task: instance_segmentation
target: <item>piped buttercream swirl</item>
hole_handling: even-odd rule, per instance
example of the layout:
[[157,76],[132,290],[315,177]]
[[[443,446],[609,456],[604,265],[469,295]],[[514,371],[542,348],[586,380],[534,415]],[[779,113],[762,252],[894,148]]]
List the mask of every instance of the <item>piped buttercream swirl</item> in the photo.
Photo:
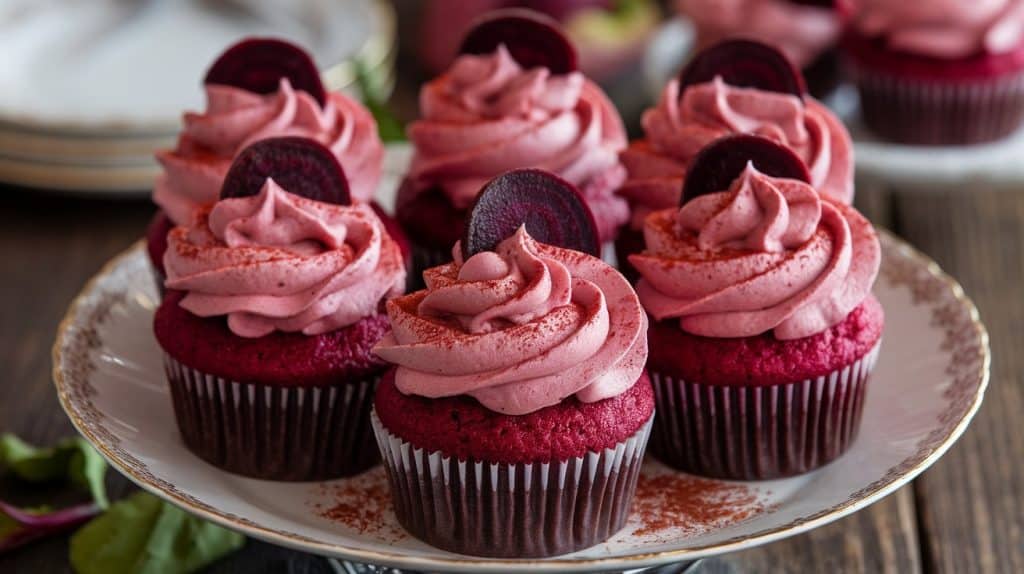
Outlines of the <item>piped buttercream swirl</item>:
[[796,339],[819,333],[840,322],[869,294],[880,265],[880,245],[871,224],[852,207],[822,197],[809,185],[797,180],[768,177],[749,165],[729,190],[696,197],[681,208],[658,211],[648,217],[644,230],[647,248],[644,253],[630,256],[630,261],[643,277],[636,289],[646,310],[657,320],[678,318],[683,331],[710,337],[749,337],[772,331],[778,339]]
[[469,207],[484,184],[510,169],[533,167],[550,171],[578,186],[594,214],[603,240],[613,238],[616,229],[629,218],[626,202],[614,193],[626,177],[617,155],[627,144],[625,129],[617,111],[600,89],[578,72],[555,76],[545,68],[523,69],[501,45],[493,54],[459,56],[446,74],[424,86],[420,94],[421,119],[411,124],[407,132],[415,148],[409,177],[418,192],[438,186],[457,209]]
[[170,232],[165,260],[168,288],[187,292],[180,306],[201,317],[226,316],[230,330],[241,337],[258,337],[277,331],[316,335],[349,325],[379,312],[381,301],[404,291],[405,271],[401,252],[369,205],[340,206],[313,201],[289,193],[269,179],[257,196],[225,199],[197,210],[191,226],[179,226]]
[[525,414],[559,402],[572,395],[584,402],[594,402],[623,393],[640,378],[647,355],[647,321],[635,293],[620,273],[595,257],[535,242],[522,227],[516,234],[500,244],[494,252],[481,252],[464,261],[457,245],[454,262],[425,272],[426,289],[388,302],[388,311],[394,329],[374,349],[380,357],[397,365],[396,386],[404,393],[433,398],[469,394],[490,410],[511,415]]
[[813,186],[827,196],[844,203],[851,203],[853,196],[853,148],[849,133],[834,114],[813,98],[807,97],[802,100],[792,95],[727,85],[719,77],[710,82],[693,85],[680,94],[678,80],[671,80],[663,90],[658,105],[644,112],[642,119],[645,138],[632,143],[620,156],[630,176],[619,192],[629,200],[633,209],[632,228],[641,229],[645,218],[650,212],[678,205],[684,178],[690,162],[706,145],[726,135],[741,133],[759,135],[773,140],[789,148],[804,160],[810,170]]
[[188,112],[184,116],[184,126],[175,149],[158,152],[157,157],[164,170],[155,183],[153,199],[177,225],[187,224],[195,208],[216,202],[225,175],[237,153],[255,141],[273,137],[297,136],[315,139],[332,150],[345,170],[353,198],[365,203],[373,198],[380,178],[383,147],[373,118],[362,105],[340,93],[330,92],[323,107],[305,91],[295,91],[285,77],[275,93],[262,95],[231,86],[212,84],[206,86],[207,108],[203,113]]

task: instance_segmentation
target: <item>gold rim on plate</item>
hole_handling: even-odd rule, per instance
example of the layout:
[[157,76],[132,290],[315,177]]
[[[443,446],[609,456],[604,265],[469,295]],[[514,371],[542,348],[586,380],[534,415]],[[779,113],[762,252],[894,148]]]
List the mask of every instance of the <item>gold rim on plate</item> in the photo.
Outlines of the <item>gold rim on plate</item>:
[[[561,569],[648,567],[678,561],[690,560],[756,546],[811,530],[859,510],[883,498],[911,480],[942,456],[964,431],[980,406],[989,381],[991,358],[988,335],[975,306],[958,283],[928,257],[887,231],[879,230],[883,250],[882,279],[909,288],[914,301],[934,304],[932,311],[934,321],[944,332],[943,348],[957,358],[948,366],[953,383],[943,394],[947,401],[938,427],[918,443],[916,451],[887,471],[885,475],[853,494],[844,502],[786,524],[720,542],[687,548],[604,558],[566,558],[514,560],[485,559],[466,556],[411,558],[402,552],[380,552],[320,542],[305,536],[266,527],[246,519],[223,512],[204,503],[151,475],[140,461],[120,449],[117,439],[95,422],[85,421],[78,405],[73,403],[70,385],[64,374],[65,350],[69,348],[69,333],[81,310],[99,282],[130,257],[137,256],[145,248],[141,240],[108,262],[85,286],[73,301],[58,328],[53,350],[53,378],[61,405],[78,431],[90,441],[116,469],[141,487],[203,518],[268,542],[309,552],[367,563],[419,569],[499,570],[506,568],[554,571]],[[89,390],[85,389],[76,395],[89,405]],[[96,339],[95,333],[85,333],[79,338]],[[97,436],[96,429],[105,431],[106,439]]]

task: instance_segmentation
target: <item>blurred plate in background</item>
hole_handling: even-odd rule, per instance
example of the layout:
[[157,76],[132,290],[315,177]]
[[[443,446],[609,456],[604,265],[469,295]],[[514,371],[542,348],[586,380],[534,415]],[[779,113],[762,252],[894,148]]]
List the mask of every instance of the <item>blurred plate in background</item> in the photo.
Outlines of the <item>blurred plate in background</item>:
[[309,49],[322,69],[326,85],[332,89],[352,90],[358,61],[380,85],[391,86],[395,53],[395,18],[391,4],[383,0],[307,0],[287,2],[272,0],[99,0],[87,3],[70,0],[0,0],[0,53],[4,53],[4,65],[0,67],[0,182],[36,188],[95,194],[134,195],[147,193],[159,169],[151,157],[156,149],[173,145],[183,111],[203,109],[201,77],[212,60],[228,45],[246,35],[273,35],[285,37]]

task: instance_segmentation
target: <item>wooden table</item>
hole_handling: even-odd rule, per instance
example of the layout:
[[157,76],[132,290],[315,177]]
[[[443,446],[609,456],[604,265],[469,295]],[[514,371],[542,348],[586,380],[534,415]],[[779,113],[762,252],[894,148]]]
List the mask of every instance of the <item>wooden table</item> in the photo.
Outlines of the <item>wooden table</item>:
[[[704,561],[700,573],[785,571],[830,572],[1024,572],[1024,400],[1024,191],[989,191],[982,188],[940,193],[899,193],[859,187],[857,204],[876,224],[888,227],[933,257],[963,284],[978,306],[991,335],[994,357],[992,383],[983,407],[964,437],[932,468],[913,483],[864,511],[812,532],[763,547]],[[0,362],[6,374],[0,381],[0,431],[13,432],[34,443],[47,444],[75,432],[58,405],[50,376],[50,346],[67,304],[102,263],[140,237],[153,210],[148,202],[82,200],[0,187]],[[245,549],[211,568],[212,573],[333,572],[326,560],[250,540]],[[0,572],[67,572],[67,539],[53,539],[0,558]],[[15,483],[0,481],[0,498],[31,502]],[[134,488],[123,477],[111,476],[109,483],[113,497],[120,497]],[[399,109],[414,109],[415,90],[407,88],[398,91]]]

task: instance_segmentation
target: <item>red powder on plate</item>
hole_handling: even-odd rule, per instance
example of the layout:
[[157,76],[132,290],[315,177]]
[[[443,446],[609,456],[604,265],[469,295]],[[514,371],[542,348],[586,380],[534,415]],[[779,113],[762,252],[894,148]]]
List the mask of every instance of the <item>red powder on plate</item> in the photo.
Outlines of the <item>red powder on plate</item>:
[[387,542],[392,543],[408,536],[395,520],[388,484],[383,467],[378,467],[359,476],[329,483],[322,483],[316,487],[317,500],[312,506],[317,515],[354,531],[361,535],[366,535]]
[[639,520],[639,527],[634,531],[633,536],[654,536],[671,533],[676,536],[681,532],[693,535],[730,525],[754,516],[765,509],[757,491],[745,485],[739,485],[674,473],[655,475],[645,473],[639,477],[633,510],[634,518]]

